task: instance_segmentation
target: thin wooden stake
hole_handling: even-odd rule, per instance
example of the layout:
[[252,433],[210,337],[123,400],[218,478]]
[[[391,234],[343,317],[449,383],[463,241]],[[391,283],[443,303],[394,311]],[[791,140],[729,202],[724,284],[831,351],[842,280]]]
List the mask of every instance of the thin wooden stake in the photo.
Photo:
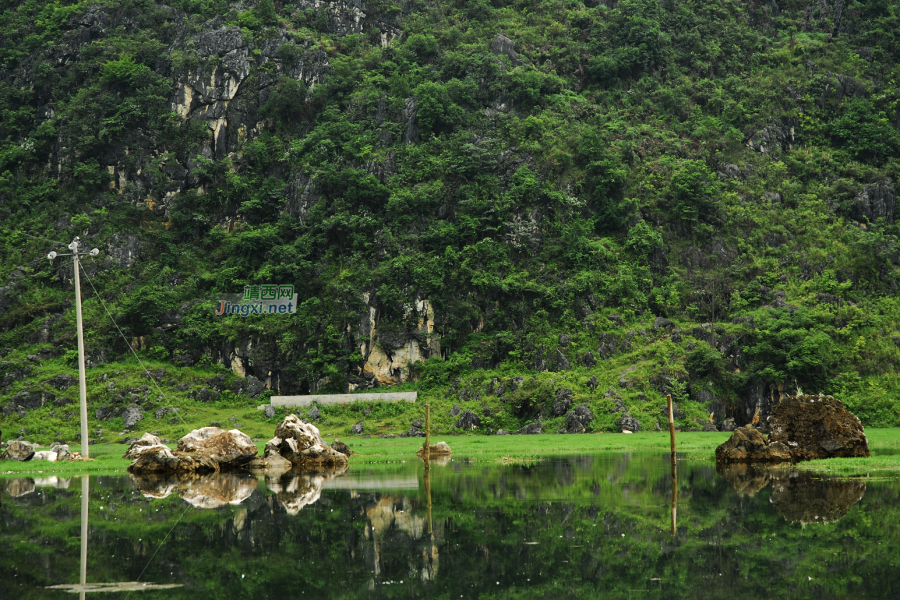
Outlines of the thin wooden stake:
[[671,395],[667,395],[667,400],[669,420],[669,427],[671,443],[671,457],[672,465],[674,466],[676,462],[676,452],[675,429],[673,409],[673,403]]

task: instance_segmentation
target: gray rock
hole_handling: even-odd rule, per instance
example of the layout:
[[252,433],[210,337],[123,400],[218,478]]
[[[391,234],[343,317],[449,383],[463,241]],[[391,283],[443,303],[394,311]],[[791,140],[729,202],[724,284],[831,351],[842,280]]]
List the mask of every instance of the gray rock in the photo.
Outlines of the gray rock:
[[587,386],[593,391],[591,392],[595,391],[599,384],[599,383],[595,376],[592,375],[590,379],[589,381],[588,379]]
[[475,413],[467,409],[462,413],[455,426],[462,429],[469,430],[475,430],[480,424],[480,419]]
[[703,432],[717,432],[718,430],[713,423],[707,422],[703,424],[702,429]]
[[251,375],[247,377],[246,391],[246,395],[252,398],[256,398],[259,394],[265,390],[265,385],[254,376]]
[[528,61],[523,59],[515,50],[515,42],[500,32],[492,42],[490,46],[491,51],[496,55],[503,55],[507,56],[514,67],[528,64]]
[[345,442],[335,439],[330,445],[332,449],[345,455],[349,457],[354,453],[350,448]]
[[674,323],[670,320],[660,317],[656,317],[653,328],[655,331],[661,328],[670,327],[674,326]]
[[585,433],[593,419],[593,414],[588,405],[589,404],[583,403],[570,411],[566,416],[566,420],[563,428],[558,431],[558,433],[574,434],[579,433]]
[[360,421],[351,427],[351,433],[358,435],[363,434],[365,429],[364,427],[364,423],[361,419]]
[[9,442],[2,458],[5,460],[17,461],[22,462],[31,460],[35,453],[35,445],[25,441],[19,441],[15,440]]
[[498,429],[498,430],[496,433],[496,435],[510,435],[511,433],[502,429]]
[[123,417],[124,427],[127,429],[131,429],[139,422],[144,419],[144,416],[138,407],[126,407],[123,412]]
[[542,424],[538,422],[534,423],[528,424],[519,430],[513,433],[518,435],[543,434]]
[[733,418],[728,418],[723,421],[721,425],[721,431],[727,432],[731,432],[735,430],[735,422]]
[[50,385],[59,390],[65,390],[76,383],[76,378],[68,374],[60,374],[50,379],[48,382]]
[[877,183],[866,185],[861,193],[853,200],[850,210],[852,217],[861,221],[866,220],[873,223],[882,217],[888,225],[893,223],[896,204],[896,192],[892,180],[888,179]]
[[555,391],[554,398],[551,408],[551,413],[555,416],[563,416],[569,409],[573,403],[573,391],[568,388],[562,388]]
[[620,326],[624,326],[624,322],[622,318],[617,314],[613,314],[608,316],[607,315],[607,319],[612,322]]
[[71,454],[70,447],[66,444],[58,444],[51,447],[51,452],[57,453],[57,462],[65,461],[70,460],[72,456]]
[[265,407],[264,412],[266,418],[271,418],[275,417],[276,414],[276,410],[274,406],[270,405],[269,405]]
[[597,362],[593,352],[588,352],[583,355],[581,363],[585,366],[589,368],[595,365]]
[[455,404],[449,413],[449,417],[454,417],[458,415],[462,411],[461,407]]
[[641,427],[640,422],[628,413],[626,412],[617,419],[615,423],[619,429],[635,432],[641,431]]
[[559,345],[563,347],[567,347],[571,342],[571,338],[568,334],[563,333],[559,335]]
[[320,412],[317,406],[314,405],[309,408],[308,415],[309,420],[314,421],[318,421],[321,417]]
[[557,371],[564,371],[571,370],[571,365],[568,360],[562,352],[560,348],[556,348],[557,356],[556,358],[557,362]]

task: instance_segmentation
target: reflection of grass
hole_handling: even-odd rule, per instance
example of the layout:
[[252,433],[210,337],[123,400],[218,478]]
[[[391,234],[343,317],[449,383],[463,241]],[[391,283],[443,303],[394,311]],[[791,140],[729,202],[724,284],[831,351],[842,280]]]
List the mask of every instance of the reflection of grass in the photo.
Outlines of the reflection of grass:
[[824,474],[841,475],[855,475],[878,474],[882,476],[900,475],[900,453],[891,455],[878,455],[867,458],[836,458],[815,460],[797,464],[796,468]]

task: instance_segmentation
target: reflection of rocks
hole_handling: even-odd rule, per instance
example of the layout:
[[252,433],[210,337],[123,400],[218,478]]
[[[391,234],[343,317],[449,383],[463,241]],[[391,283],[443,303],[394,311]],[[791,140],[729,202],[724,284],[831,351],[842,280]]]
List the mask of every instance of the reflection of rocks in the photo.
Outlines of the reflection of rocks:
[[795,461],[834,457],[869,457],[870,453],[862,425],[857,417],[848,412],[840,401],[830,396],[818,395],[803,395],[784,399],[773,410],[769,419],[770,439],[774,443],[780,442],[790,446],[791,457]]
[[20,497],[35,491],[35,482],[30,478],[14,478],[6,481],[6,492],[13,497]]
[[858,480],[831,478],[804,472],[794,472],[774,479],[770,501],[778,512],[788,521],[807,524],[814,523],[833,523],[845,517],[850,507],[862,499],[866,489],[866,484]]
[[764,468],[755,468],[747,463],[727,464],[721,462],[716,464],[716,470],[718,474],[727,480],[732,484],[736,491],[743,495],[753,496],[768,485],[770,481],[771,470]]
[[320,497],[323,484],[328,480],[341,475],[347,471],[348,467],[344,466],[338,468],[309,473],[288,472],[275,476],[266,476],[266,486],[275,493],[275,499],[285,510],[289,515],[296,515],[305,507],[316,502]]
[[781,442],[769,442],[761,432],[750,425],[736,429],[728,441],[716,448],[715,454],[717,463],[791,462],[790,448]]
[[197,508],[216,508],[229,504],[235,505],[241,503],[249,497],[258,486],[258,482],[256,478],[248,474],[230,473],[218,473],[194,479],[188,483],[179,486],[179,493],[188,503]]
[[249,474],[233,473],[216,473],[201,477],[191,473],[148,475],[132,475],[132,479],[145,497],[158,499],[165,498],[177,491],[188,503],[197,508],[216,508],[229,504],[240,504],[249,497],[258,486],[257,479]]
[[804,523],[830,523],[841,519],[846,515],[850,507],[862,498],[866,489],[865,484],[859,480],[834,478],[801,471],[793,471],[786,467],[769,468],[759,465],[717,463],[716,467],[717,473],[728,481],[740,494],[752,496],[770,484],[772,485],[770,501],[777,511],[788,521]]

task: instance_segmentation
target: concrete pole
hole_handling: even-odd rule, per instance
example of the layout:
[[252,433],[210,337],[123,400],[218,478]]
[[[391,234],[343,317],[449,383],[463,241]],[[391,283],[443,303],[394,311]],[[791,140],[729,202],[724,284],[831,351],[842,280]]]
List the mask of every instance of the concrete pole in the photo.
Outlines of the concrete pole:
[[80,286],[79,239],[77,236],[70,247],[73,251],[74,267],[74,280],[76,300],[76,315],[80,397],[81,435],[81,455],[83,459],[89,458],[88,441],[88,426],[86,388],[86,376],[81,297]]

